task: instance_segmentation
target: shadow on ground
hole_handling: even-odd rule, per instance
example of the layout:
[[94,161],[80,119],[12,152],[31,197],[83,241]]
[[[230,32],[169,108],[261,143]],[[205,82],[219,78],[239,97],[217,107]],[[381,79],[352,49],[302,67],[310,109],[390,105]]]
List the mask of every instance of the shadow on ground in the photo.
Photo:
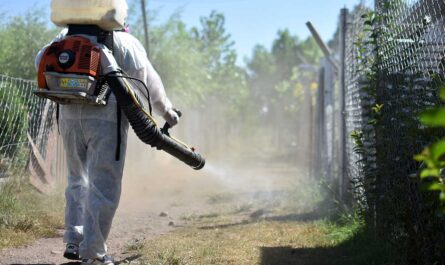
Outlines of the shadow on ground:
[[291,221],[312,221],[319,220],[322,216],[317,212],[309,212],[311,213],[297,214],[278,215],[274,216],[250,216],[250,219],[226,224],[211,225],[198,227],[199,229],[204,230],[221,229],[250,224],[259,222],[264,221],[276,221],[280,222]]
[[133,262],[131,261],[135,261],[142,257],[142,255],[138,254],[137,255],[133,255],[123,259],[120,261],[115,262],[116,265],[123,264],[127,264]]
[[261,247],[261,261],[260,265],[359,265],[401,265],[391,255],[390,249],[382,242],[377,242],[371,238],[364,232],[357,235],[353,238],[335,247],[297,248],[293,248],[288,246],[272,247]]

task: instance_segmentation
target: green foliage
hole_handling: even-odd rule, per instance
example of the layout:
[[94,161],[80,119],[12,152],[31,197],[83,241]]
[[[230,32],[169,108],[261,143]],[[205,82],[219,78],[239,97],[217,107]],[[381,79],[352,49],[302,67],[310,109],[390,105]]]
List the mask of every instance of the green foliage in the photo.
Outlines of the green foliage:
[[[304,64],[317,64],[322,54],[312,38],[301,41],[288,30],[280,30],[270,49],[258,45],[254,49],[252,58],[246,60],[247,68],[237,65],[237,54],[234,48],[234,41],[225,28],[225,18],[223,14],[213,11],[207,16],[200,18],[200,25],[189,29],[181,20],[180,11],[172,15],[167,23],[155,24],[156,12],[151,11],[149,15],[150,20],[150,57],[155,67],[158,71],[170,96],[175,104],[193,106],[200,109],[205,109],[222,118],[218,124],[229,124],[224,127],[239,128],[251,135],[255,132],[264,136],[262,125],[266,129],[281,126],[285,120],[294,120],[296,115],[301,111],[305,98],[310,100],[310,96],[304,98],[304,89],[310,88],[309,93],[313,92],[317,86],[316,81],[318,77],[312,69],[310,74],[299,71],[298,66]],[[141,19],[135,7],[130,22],[133,34],[142,39]],[[288,126],[281,131],[283,142],[292,142],[287,139],[295,136],[296,126]],[[271,120],[276,124],[264,124],[265,119]],[[133,5],[138,7],[137,3]]]
[[336,245],[340,244],[352,238],[358,234],[360,230],[364,229],[364,223],[362,219],[357,213],[354,212],[350,213],[345,213],[337,218],[339,219],[334,221],[322,220],[315,223],[318,227],[324,231],[326,237],[326,241]]
[[[55,36],[56,30],[48,27],[45,17],[46,13],[41,10],[30,10],[25,15],[11,17],[3,16],[0,22],[0,67],[0,74],[18,78],[34,80],[36,75],[34,60],[39,50]],[[0,83],[0,173],[5,174],[7,170],[15,170],[24,167],[27,160],[26,139],[26,133],[28,129],[29,117],[29,109],[36,109],[38,103],[34,100],[29,90],[30,87],[20,86],[18,80],[4,79]]]
[[3,237],[0,237],[0,249],[10,247],[19,246],[27,243],[39,237],[46,236],[54,236],[57,229],[62,227],[63,214],[63,205],[64,201],[62,193],[56,193],[49,196],[37,193],[28,182],[21,178],[15,177],[6,182],[1,183],[0,204],[0,233]]
[[434,108],[436,109],[431,109],[426,111],[421,114],[420,118],[422,123],[429,126],[434,127],[445,127],[445,109],[443,108]]
[[310,37],[305,40],[301,42],[300,46],[301,52],[301,57],[304,58],[304,62],[307,64],[315,65],[319,65],[320,61],[320,59],[324,57],[324,56],[320,48],[318,48],[318,44],[316,42],[314,38]]
[[299,41],[297,37],[290,34],[289,30],[278,31],[278,37],[273,43],[272,50],[272,54],[274,57],[277,64],[277,73],[279,78],[284,79],[292,74],[292,69],[303,61],[299,58],[300,52],[299,45]]
[[41,10],[31,10],[22,16],[16,16],[0,21],[0,52],[0,73],[14,77],[28,79],[35,79],[36,73],[34,65],[34,59],[41,48],[56,36],[56,30],[53,28],[48,28],[45,17],[47,16],[45,12]]
[[321,264],[344,265],[353,265],[357,264],[370,265],[399,265],[406,264],[399,260],[398,253],[391,246],[388,242],[379,240],[371,231],[367,230],[365,224],[361,218],[360,215],[352,213],[352,214],[342,216],[338,221],[334,222],[324,220],[316,222],[315,225],[323,231],[322,241],[331,242],[336,245],[331,258],[328,262]]
[[[225,18],[223,14],[213,11],[209,16],[200,18],[200,26],[189,28],[181,21],[179,13],[173,14],[166,23],[151,27],[150,42],[150,57],[155,67],[159,73],[169,94],[177,104],[203,106],[213,104],[212,98],[225,101],[225,111],[233,117],[243,111],[249,93],[247,86],[245,70],[236,65],[237,55],[233,47],[234,43],[225,28]],[[138,38],[141,31],[137,26],[132,28]]]
[[[424,170],[421,174],[422,189],[433,191],[423,194],[418,191],[419,182],[417,178],[409,178],[418,165],[412,159],[412,154],[419,152],[426,143],[434,141],[438,133],[419,124],[418,111],[435,103],[433,88],[437,85],[428,78],[433,73],[419,72],[417,67],[407,67],[402,70],[394,69],[394,65],[388,67],[388,62],[399,56],[401,31],[406,29],[407,25],[394,25],[393,21],[400,21],[401,10],[408,10],[405,1],[380,1],[374,12],[361,7],[366,12],[361,16],[363,25],[354,25],[363,28],[355,44],[359,66],[358,73],[369,84],[360,83],[364,88],[360,97],[362,106],[362,115],[366,123],[362,125],[363,139],[356,150],[361,156],[359,169],[363,170],[362,176],[359,182],[354,183],[354,190],[363,192],[365,205],[364,211],[367,227],[400,251],[400,257],[404,262],[399,264],[433,264],[442,258],[439,250],[443,244],[443,220],[433,215],[437,202],[431,201],[432,197],[440,198],[438,178],[440,171],[436,169],[438,164],[437,155],[440,145],[432,146],[416,158],[423,163]],[[426,26],[421,23],[416,23],[411,26],[413,46],[422,43],[428,31]],[[421,120],[427,124],[441,127],[440,110],[434,109],[421,115]]]
[[201,17],[200,22],[200,28],[193,28],[192,31],[194,39],[199,43],[200,51],[207,55],[207,65],[210,70],[216,71],[223,63],[230,63],[233,58],[236,54],[233,48],[234,43],[231,39],[230,34],[227,34],[225,28],[225,18],[223,14],[215,11],[212,11],[209,17]]
[[205,84],[210,82],[212,77],[208,74],[206,64],[206,58],[198,50],[198,44],[194,39],[190,32],[186,27],[184,23],[180,21],[178,17],[172,17],[167,23],[152,30],[152,39],[157,42],[151,46],[151,58],[163,81],[170,94],[174,95],[174,99],[188,104],[200,102],[209,89]]
[[354,44],[358,52],[356,59],[359,63],[358,71],[367,79],[369,85],[363,89],[371,96],[375,98],[376,92],[378,67],[381,61],[381,54],[378,54],[379,40],[382,36],[382,32],[380,24],[383,18],[383,17],[374,11],[367,11],[362,15],[363,23],[363,27],[362,32],[358,35]]
[[365,150],[364,151],[363,136],[363,132],[361,131],[353,130],[350,135],[354,142],[354,146],[353,151],[358,154],[364,154]]
[[[190,28],[181,21],[180,12],[173,14],[167,22],[159,24],[155,22],[157,11],[150,11],[150,58],[159,73],[172,100],[178,107],[193,106],[198,109],[218,108],[218,116],[223,116],[226,122],[232,124],[238,123],[241,127],[250,127],[249,131],[259,131],[257,124],[264,124],[264,118],[283,117],[275,120],[276,124],[271,126],[278,127],[280,122],[293,119],[301,111],[304,101],[310,102],[317,87],[317,78],[316,69],[300,71],[299,65],[318,64],[322,54],[312,38],[301,40],[286,30],[280,30],[270,49],[259,46],[255,48],[253,57],[246,62],[247,68],[237,65],[237,55],[232,37],[227,31],[225,25],[226,21],[224,15],[215,11],[200,19],[200,25]],[[47,26],[45,11],[33,10],[22,16],[7,17],[0,21],[0,73],[20,78],[35,79],[34,59],[38,51],[54,37],[58,30]],[[142,41],[142,31],[141,15],[137,1],[131,1],[130,16],[131,32]],[[286,137],[295,137],[296,124],[281,132]]]
[[281,128],[278,133],[267,133],[275,138],[266,142],[275,142],[275,146],[284,151],[291,150],[289,143],[298,143],[302,138],[296,132],[306,135],[310,133],[303,130],[309,127],[295,121],[300,118],[306,120],[309,114],[309,110],[318,87],[318,78],[317,69],[314,65],[318,64],[323,55],[313,39],[309,38],[303,41],[291,34],[289,30],[280,30],[270,50],[260,44],[255,47],[251,58],[246,61],[252,106],[251,107],[257,114],[258,121],[269,120],[270,122],[266,123],[258,122],[256,125],[258,130],[272,130],[276,128]]
[[[441,140],[425,148],[422,153],[415,156],[415,160],[422,163],[423,168],[420,173],[419,176],[422,183],[421,188],[423,191],[432,192],[436,195],[439,202],[439,211],[441,214],[445,214],[445,176],[444,172],[445,166],[445,140]],[[424,125],[432,127],[440,127],[445,128],[445,107],[438,107],[424,111],[420,116],[421,121]],[[439,93],[442,100],[445,100],[445,86],[442,86]]]
[[379,121],[382,115],[382,111],[384,106],[384,104],[375,104],[375,105],[371,107],[372,112],[371,113],[371,118],[368,122],[368,124],[376,126]]
[[359,25],[362,29],[355,38],[354,45],[356,51],[357,71],[355,74],[360,77],[359,86],[363,93],[361,97],[361,102],[367,126],[365,125],[359,130],[352,131],[350,135],[354,142],[353,151],[360,156],[357,163],[363,174],[359,174],[351,178],[352,190],[358,210],[369,223],[373,222],[373,213],[368,210],[373,208],[375,203],[375,183],[377,180],[377,175],[375,163],[375,136],[376,128],[382,116],[382,112],[384,105],[377,103],[377,97],[378,77],[379,71],[378,67],[381,60],[381,56],[378,52],[378,42],[381,35],[380,30],[380,24],[382,17],[374,11],[363,8],[363,10],[358,8],[353,12],[361,12],[361,21],[362,25]]
[[263,46],[258,45],[254,48],[252,58],[247,61],[247,65],[249,74],[249,85],[258,105],[258,109],[266,106],[272,109],[279,107],[289,108],[289,106],[278,99],[284,91],[291,92],[286,96],[297,105],[301,102],[304,87],[313,88],[316,77],[315,73],[307,74],[302,74],[299,66],[310,64],[315,66],[323,55],[311,37],[301,42],[296,36],[292,36],[288,30],[278,31],[278,37],[274,41],[270,52]]
[[244,70],[236,65],[237,55],[233,47],[234,43],[231,39],[230,35],[226,33],[225,26],[225,18],[223,14],[213,11],[209,16],[201,18],[201,28],[192,28],[193,37],[199,45],[198,53],[204,55],[206,66],[210,80],[205,85],[209,91],[210,96],[214,96],[225,99],[229,110],[238,114],[248,99],[248,95],[246,77]]

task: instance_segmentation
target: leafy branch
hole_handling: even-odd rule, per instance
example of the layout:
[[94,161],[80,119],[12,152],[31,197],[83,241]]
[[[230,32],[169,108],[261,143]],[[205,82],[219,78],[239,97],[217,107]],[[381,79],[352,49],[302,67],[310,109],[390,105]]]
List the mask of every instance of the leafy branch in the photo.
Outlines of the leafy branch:
[[[419,175],[421,182],[421,190],[428,192],[433,192],[438,194],[439,208],[439,213],[445,214],[445,176],[444,172],[445,166],[445,139],[442,139],[426,148],[419,154],[415,156],[415,160],[422,163],[422,169]],[[420,115],[420,119],[423,124],[430,127],[438,127],[445,128],[445,107],[435,107],[437,108],[430,109],[424,112]],[[441,100],[445,101],[445,86],[440,87],[440,96]]]

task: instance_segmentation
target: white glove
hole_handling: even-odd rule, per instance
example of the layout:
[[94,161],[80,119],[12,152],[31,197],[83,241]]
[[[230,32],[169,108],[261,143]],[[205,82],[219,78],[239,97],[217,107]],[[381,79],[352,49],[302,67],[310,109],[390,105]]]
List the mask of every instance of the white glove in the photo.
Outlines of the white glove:
[[178,122],[179,121],[179,117],[177,113],[172,109],[169,109],[163,116],[163,117],[170,126],[171,127],[175,126]]

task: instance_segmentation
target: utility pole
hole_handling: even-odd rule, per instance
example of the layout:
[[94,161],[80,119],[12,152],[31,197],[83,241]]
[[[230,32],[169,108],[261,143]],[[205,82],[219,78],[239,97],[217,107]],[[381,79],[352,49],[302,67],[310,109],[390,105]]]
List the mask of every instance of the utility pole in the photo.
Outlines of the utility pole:
[[145,43],[145,47],[147,54],[148,58],[150,55],[149,39],[148,24],[148,23],[146,11],[146,5],[145,0],[141,0],[141,5],[143,18],[144,30]]

